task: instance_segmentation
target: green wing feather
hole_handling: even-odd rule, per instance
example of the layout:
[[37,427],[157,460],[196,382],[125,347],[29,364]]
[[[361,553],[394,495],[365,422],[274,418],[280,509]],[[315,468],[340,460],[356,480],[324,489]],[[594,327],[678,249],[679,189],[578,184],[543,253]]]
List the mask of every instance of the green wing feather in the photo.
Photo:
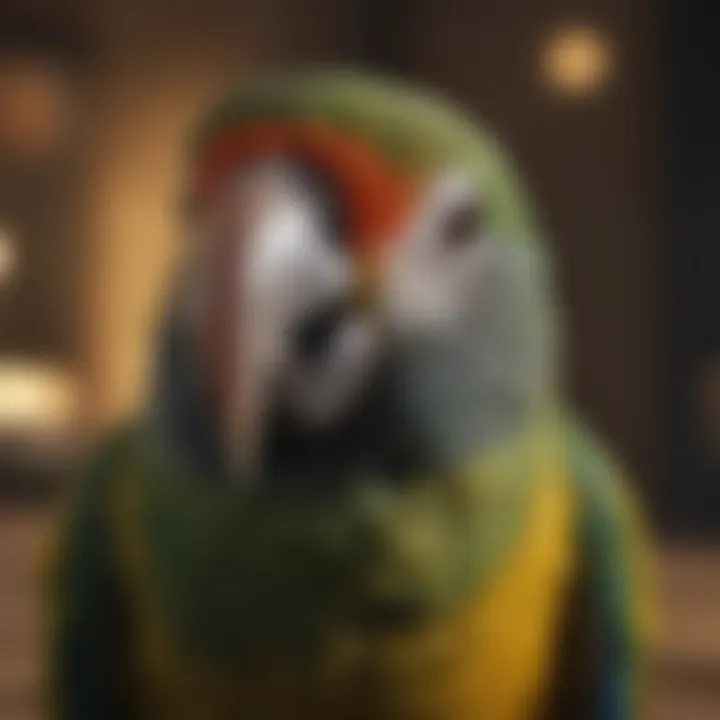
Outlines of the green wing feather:
[[108,513],[114,483],[119,474],[128,443],[128,432],[122,432],[99,451],[88,465],[73,501],[65,516],[49,578],[50,591],[46,594],[52,604],[50,608],[48,688],[48,717],[60,720],[109,720],[128,717],[129,696],[125,660],[127,637],[123,603],[115,568],[115,560]]
[[655,619],[648,538],[645,524],[632,491],[622,474],[608,454],[585,428],[576,425],[571,431],[570,445],[574,477],[580,497],[583,552],[588,572],[590,611],[599,621],[599,642],[601,655],[600,704],[599,715],[600,720],[623,720],[636,717],[641,700],[649,652],[652,644]]

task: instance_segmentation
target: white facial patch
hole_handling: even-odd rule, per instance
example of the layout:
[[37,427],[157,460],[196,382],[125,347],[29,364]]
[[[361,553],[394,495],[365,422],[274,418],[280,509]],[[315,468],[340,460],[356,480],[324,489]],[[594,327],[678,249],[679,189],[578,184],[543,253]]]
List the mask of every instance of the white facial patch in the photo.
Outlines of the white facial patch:
[[[458,172],[451,172],[442,176],[429,187],[402,239],[396,244],[389,260],[386,307],[391,322],[398,328],[412,332],[435,332],[451,326],[462,319],[464,310],[471,304],[472,296],[485,269],[493,265],[494,245],[490,240],[489,231],[482,222],[481,194],[468,176]],[[476,218],[471,222],[464,220],[462,216]]]
[[245,280],[239,301],[245,310],[246,321],[266,340],[258,345],[264,358],[273,358],[276,363],[288,361],[288,334],[295,318],[336,296],[347,292],[352,282],[352,266],[349,258],[328,235],[321,198],[316,196],[292,170],[282,165],[273,165],[259,170],[265,174],[270,194],[266,207],[254,225],[246,253],[240,257],[238,272]]
[[301,178],[281,167],[270,171],[280,175],[280,181],[270,207],[256,227],[255,252],[246,259],[250,286],[244,300],[248,321],[262,338],[258,347],[262,358],[273,363],[274,372],[279,379],[280,400],[300,419],[315,424],[330,422],[350,404],[368,371],[377,345],[375,328],[369,319],[349,316],[338,329],[323,357],[310,361],[298,355],[292,338],[297,323],[335,299],[349,296],[354,282],[354,266],[350,253],[345,250],[341,239],[329,236],[322,199],[303,183]]

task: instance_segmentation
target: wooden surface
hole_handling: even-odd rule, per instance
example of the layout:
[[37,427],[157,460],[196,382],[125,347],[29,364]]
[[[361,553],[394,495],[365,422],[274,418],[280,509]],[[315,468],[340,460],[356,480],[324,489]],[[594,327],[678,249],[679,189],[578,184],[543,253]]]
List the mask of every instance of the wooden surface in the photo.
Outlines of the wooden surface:
[[41,593],[38,568],[40,564],[46,532],[49,524],[47,514],[34,511],[0,511],[0,720],[29,720],[40,717],[37,707],[40,647],[39,626]]
[[[662,627],[659,665],[646,720],[720,720],[720,549],[714,552],[689,548],[672,548],[664,553],[661,567],[662,607]],[[37,706],[38,701],[40,589],[36,568],[42,555],[44,540],[49,523],[47,513],[28,510],[0,511],[0,720],[37,720],[40,716]]]

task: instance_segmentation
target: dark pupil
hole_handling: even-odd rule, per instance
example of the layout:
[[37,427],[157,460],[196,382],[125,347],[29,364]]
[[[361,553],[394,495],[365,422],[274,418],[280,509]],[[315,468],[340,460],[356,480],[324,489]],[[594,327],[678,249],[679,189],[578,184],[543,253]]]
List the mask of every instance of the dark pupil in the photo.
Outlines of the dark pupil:
[[456,247],[462,246],[477,239],[482,229],[483,219],[480,208],[475,205],[469,205],[457,208],[448,216],[444,231],[444,237],[446,242],[449,246]]

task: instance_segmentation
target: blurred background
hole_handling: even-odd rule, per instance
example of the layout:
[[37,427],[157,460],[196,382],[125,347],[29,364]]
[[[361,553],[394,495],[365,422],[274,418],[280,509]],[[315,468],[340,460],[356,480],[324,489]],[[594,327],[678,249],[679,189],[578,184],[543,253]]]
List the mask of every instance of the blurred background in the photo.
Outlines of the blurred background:
[[647,502],[661,546],[664,623],[659,674],[651,720],[720,719],[720,123],[716,77],[720,67],[720,4],[712,0],[305,0],[90,0],[31,2],[2,1],[0,5],[0,719],[36,718],[38,587],[32,568],[70,466],[104,427],[131,412],[142,395],[155,319],[179,248],[179,199],[184,133],[207,101],[229,84],[262,70],[316,63],[357,63],[435,84],[487,120],[514,149],[551,235],[567,315],[570,389],[579,408],[617,448]]

